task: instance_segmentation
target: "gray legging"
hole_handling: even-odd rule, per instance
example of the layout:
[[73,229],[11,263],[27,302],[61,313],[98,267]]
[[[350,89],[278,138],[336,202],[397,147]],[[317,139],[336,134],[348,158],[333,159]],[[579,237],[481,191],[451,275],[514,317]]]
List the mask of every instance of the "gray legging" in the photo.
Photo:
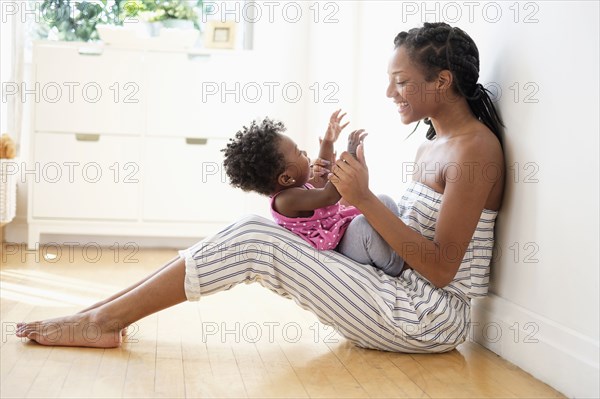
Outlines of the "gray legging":
[[[359,215],[352,220],[344,234],[336,250],[342,254],[362,264],[370,264],[380,269],[388,275],[396,277],[402,272],[404,265],[404,261],[369,223],[363,215]],[[398,206],[392,198],[386,195],[378,195],[379,200],[397,216],[399,216]]]

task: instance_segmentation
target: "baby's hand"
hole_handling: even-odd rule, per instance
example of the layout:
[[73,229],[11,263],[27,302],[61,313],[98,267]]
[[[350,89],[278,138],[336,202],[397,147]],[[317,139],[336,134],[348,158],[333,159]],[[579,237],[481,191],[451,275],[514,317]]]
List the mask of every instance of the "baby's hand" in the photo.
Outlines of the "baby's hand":
[[341,109],[332,113],[328,127],[328,128],[323,139],[323,141],[335,142],[338,138],[341,131],[350,123],[348,122],[340,126],[341,121],[346,114],[345,112],[340,116]]
[[356,158],[357,158],[357,148],[358,146],[368,134],[363,130],[365,129],[360,129],[352,132],[350,134],[348,138],[348,144],[347,151],[351,154]]

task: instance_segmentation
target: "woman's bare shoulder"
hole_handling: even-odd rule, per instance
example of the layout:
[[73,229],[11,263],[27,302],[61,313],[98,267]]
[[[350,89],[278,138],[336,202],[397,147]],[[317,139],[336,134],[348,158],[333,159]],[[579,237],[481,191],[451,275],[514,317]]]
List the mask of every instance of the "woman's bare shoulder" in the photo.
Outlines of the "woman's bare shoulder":
[[474,126],[463,134],[455,137],[451,144],[458,157],[467,160],[475,158],[482,158],[491,162],[503,163],[503,150],[500,141],[496,135],[484,125],[480,124]]
[[487,198],[485,202],[485,208],[491,210],[497,210],[501,207],[504,188],[505,166],[504,156],[502,146],[498,138],[487,127],[473,131],[469,134],[459,136],[452,145],[453,161],[463,169],[462,177],[469,183],[476,183],[480,190],[487,191]]
[[431,146],[432,141],[426,139],[426,140],[421,143],[418,148],[416,152],[415,161],[418,161],[425,151],[425,150]]

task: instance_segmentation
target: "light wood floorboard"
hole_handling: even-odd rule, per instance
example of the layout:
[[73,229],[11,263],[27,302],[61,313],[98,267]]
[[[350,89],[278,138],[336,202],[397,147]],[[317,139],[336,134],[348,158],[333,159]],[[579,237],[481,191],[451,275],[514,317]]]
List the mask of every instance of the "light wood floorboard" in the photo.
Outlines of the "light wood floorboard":
[[115,251],[104,247],[100,259],[92,260],[76,248],[70,260],[67,247],[59,258],[49,261],[22,248],[16,253],[10,248],[2,247],[0,273],[0,320],[2,324],[2,341],[0,345],[0,381],[2,398],[115,398],[126,397],[197,398],[484,398],[563,398],[560,393],[476,343],[468,341],[452,352],[435,355],[398,354],[357,348],[292,301],[278,296],[257,284],[244,284],[194,303],[185,303],[150,316],[132,325],[121,348],[107,349],[45,347],[14,337],[16,323],[60,316],[75,312],[137,281],[175,256],[176,250],[142,249],[126,260],[122,251],[115,260]]

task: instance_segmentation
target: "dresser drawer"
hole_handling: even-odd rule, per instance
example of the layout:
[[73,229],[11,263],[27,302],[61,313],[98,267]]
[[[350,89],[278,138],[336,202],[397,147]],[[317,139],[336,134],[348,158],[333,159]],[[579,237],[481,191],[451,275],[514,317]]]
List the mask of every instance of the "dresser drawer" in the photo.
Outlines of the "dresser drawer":
[[34,72],[34,93],[28,94],[27,99],[36,96],[35,119],[34,127],[36,131],[119,134],[119,133],[138,134],[145,129],[145,84],[142,80],[143,76],[143,52],[109,49],[98,46],[82,44],[82,47],[44,44],[36,46],[34,50],[35,65]]
[[251,66],[254,58],[250,55],[189,55],[184,53],[174,54],[154,52],[148,54],[146,69],[146,80],[153,83],[148,85],[148,134],[153,136],[184,137],[213,137],[226,138],[231,137],[240,129],[265,112],[265,108],[261,105],[269,96],[269,88],[253,76]]
[[71,133],[34,133],[33,138],[34,164],[28,166],[28,181],[36,180],[32,186],[32,217],[39,218],[91,219],[120,220],[137,220],[140,183],[140,139],[135,137],[75,134]]
[[240,190],[230,186],[222,167],[223,157],[220,151],[226,144],[226,139],[188,140],[181,138],[147,138],[145,147],[143,177],[144,181],[143,200],[143,220],[148,221],[216,222],[230,222],[246,213],[247,209],[246,202],[249,195]]

